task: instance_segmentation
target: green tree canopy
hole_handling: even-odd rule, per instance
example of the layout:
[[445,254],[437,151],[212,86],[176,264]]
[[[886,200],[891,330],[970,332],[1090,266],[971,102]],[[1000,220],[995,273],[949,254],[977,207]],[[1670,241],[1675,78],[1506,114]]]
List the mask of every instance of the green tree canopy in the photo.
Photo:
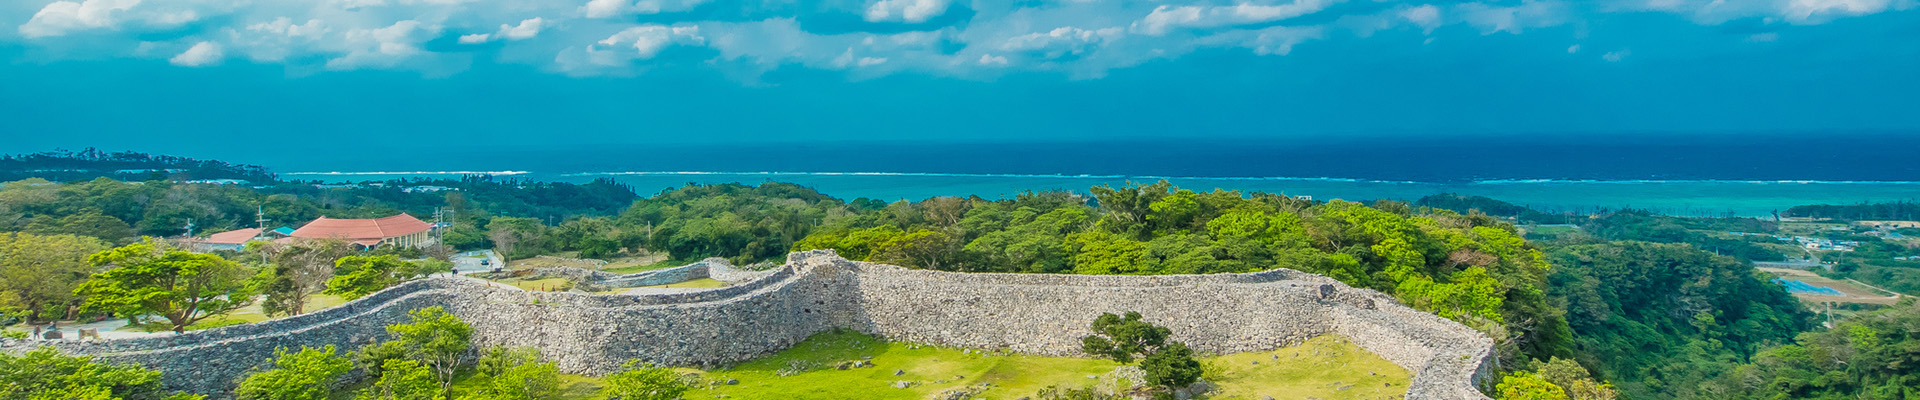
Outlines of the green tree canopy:
[[[24,233],[0,233],[0,314],[11,312],[24,313],[29,322],[42,320],[49,307],[63,310],[75,297],[74,288],[91,274],[93,266],[86,261],[87,256],[107,249],[107,244],[99,239],[69,235],[46,236]],[[63,313],[50,316],[55,318],[64,317]]]
[[269,315],[299,315],[305,312],[305,306],[313,294],[320,293],[325,283],[334,276],[336,262],[355,253],[349,244],[337,240],[306,241],[294,246],[282,246],[275,244],[258,245],[260,251],[270,254],[273,265],[263,270],[265,283],[261,291],[266,295],[262,303],[263,311]]
[[244,266],[212,254],[197,254],[175,249],[162,249],[152,242],[141,242],[101,252],[88,257],[90,264],[108,269],[94,275],[75,289],[75,293],[84,297],[83,309],[100,311],[146,313],[157,314],[167,319],[175,332],[183,332],[187,326],[204,319],[246,306],[254,300],[247,281],[251,273]]
[[[396,372],[388,368],[394,365],[401,365],[411,368],[415,365],[425,368],[443,393],[448,392],[461,360],[471,347],[472,327],[456,316],[449,313],[442,307],[436,306],[410,311],[410,323],[389,325],[387,329],[393,339],[379,344],[363,348],[358,357],[363,368],[371,374],[384,378]],[[400,377],[395,382],[410,382],[411,377]],[[394,360],[404,360],[415,364],[395,364]],[[413,373],[408,370],[400,373]]]
[[606,386],[603,390],[604,397],[609,400],[670,400],[678,398],[691,388],[672,369],[654,366],[633,359],[625,364],[621,371],[608,376],[605,380]]
[[541,362],[539,350],[531,348],[517,348],[496,347],[486,350],[477,363],[478,377],[487,383],[470,398],[492,400],[538,400],[558,398],[561,392],[560,375],[556,365],[550,362]]
[[1142,316],[1136,312],[1127,312],[1124,317],[1105,312],[1090,325],[1094,334],[1083,337],[1083,351],[1094,356],[1112,359],[1124,363],[1131,363],[1137,355],[1147,355],[1156,351],[1167,343],[1167,339],[1171,332],[1168,328],[1157,326],[1142,320]]
[[332,277],[327,280],[327,286],[324,293],[343,297],[350,300],[365,296],[389,287],[400,282],[405,272],[412,269],[411,265],[392,255],[382,256],[350,256],[339,258],[335,263]]
[[297,352],[288,352],[286,348],[275,349],[275,356],[269,360],[270,368],[253,372],[241,382],[234,393],[242,400],[325,400],[330,398],[332,385],[353,367],[351,360],[336,354],[336,348],[330,345],[319,349],[304,346]]
[[0,352],[0,399],[10,400],[67,399],[105,400],[110,399],[139,400],[199,400],[201,396],[176,393],[170,395],[162,390],[160,380],[162,373],[131,365],[114,365],[98,363],[88,356],[67,356],[50,347],[33,350],[18,356]]

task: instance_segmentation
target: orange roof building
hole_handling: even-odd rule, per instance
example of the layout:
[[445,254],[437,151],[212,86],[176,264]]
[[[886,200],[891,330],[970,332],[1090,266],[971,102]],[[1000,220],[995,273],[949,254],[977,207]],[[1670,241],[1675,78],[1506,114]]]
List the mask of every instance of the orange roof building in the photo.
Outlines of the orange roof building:
[[301,239],[327,239],[342,240],[368,248],[389,245],[415,247],[423,247],[433,243],[429,235],[432,225],[407,214],[403,213],[389,217],[374,219],[336,219],[321,217],[294,231],[290,236]]
[[217,245],[239,246],[253,240],[261,234],[262,229],[254,228],[248,228],[216,233],[211,235],[201,242]]

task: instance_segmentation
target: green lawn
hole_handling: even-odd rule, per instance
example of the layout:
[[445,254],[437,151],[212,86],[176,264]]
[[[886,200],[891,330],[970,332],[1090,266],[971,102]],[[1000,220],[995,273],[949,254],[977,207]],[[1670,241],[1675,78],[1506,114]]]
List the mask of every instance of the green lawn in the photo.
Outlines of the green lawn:
[[698,279],[663,285],[643,286],[649,288],[720,288],[730,286],[725,282],[707,278]]
[[[186,330],[201,330],[236,325],[261,322],[284,317],[270,317],[265,315],[260,304],[256,303],[233,311],[228,313],[207,318],[188,326]],[[347,300],[337,296],[321,294],[313,294],[308,298],[304,313],[311,313],[344,304]],[[115,329],[119,331],[140,332],[158,332],[167,331],[172,328],[164,318],[150,316],[145,319],[146,323],[142,325],[130,325]]]
[[[1084,387],[1113,382],[1109,374],[1120,364],[1105,360],[977,352],[891,342],[852,332],[819,333],[785,351],[723,370],[705,371],[683,369],[709,382],[739,381],[737,385],[719,384],[701,387],[681,397],[691,399],[733,398],[738,399],[921,399],[934,398],[946,390],[990,383],[991,388],[973,397],[991,399],[1014,399],[1031,396],[1046,386]],[[1335,336],[1326,336],[1295,346],[1272,351],[1234,354],[1206,359],[1210,375],[1221,388],[1211,399],[1305,398],[1336,399],[1388,398],[1403,394],[1410,373]],[[598,378],[566,375],[567,399],[595,399],[600,383]],[[870,358],[874,367],[838,369],[837,364]],[[455,386],[466,390],[479,384],[463,376]],[[893,388],[894,381],[909,381],[918,383],[906,389]]]
[[1337,336],[1321,336],[1297,346],[1272,351],[1233,354],[1209,360],[1214,373],[1219,374],[1222,390],[1214,395],[1213,399],[1259,399],[1263,396],[1283,398],[1358,399],[1388,398],[1404,394],[1411,376],[1409,372],[1386,360],[1365,351]]
[[687,265],[697,262],[698,260],[691,261],[675,260],[662,260],[648,264],[643,264],[619,266],[612,266],[602,269],[602,271],[615,274],[627,274],[646,271],[676,267]]
[[516,278],[498,281],[501,283],[512,285],[524,290],[533,291],[563,291],[571,288],[574,284],[570,280],[563,278],[552,278],[529,280],[525,280]]

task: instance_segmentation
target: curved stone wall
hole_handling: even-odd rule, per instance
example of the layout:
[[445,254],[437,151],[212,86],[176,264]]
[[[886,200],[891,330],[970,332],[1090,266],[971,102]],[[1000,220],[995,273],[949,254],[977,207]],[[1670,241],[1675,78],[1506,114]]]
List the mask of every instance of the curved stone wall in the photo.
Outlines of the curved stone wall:
[[631,358],[671,365],[712,366],[742,361],[783,349],[813,334],[835,328],[849,328],[896,340],[951,346],[1051,355],[1074,355],[1090,321],[1102,312],[1140,311],[1149,321],[1173,328],[1176,338],[1201,351],[1224,353],[1273,349],[1324,334],[1343,334],[1362,347],[1413,372],[1408,399],[1486,399],[1475,387],[1490,376],[1492,341],[1467,327],[1402,306],[1378,292],[1351,288],[1329,278],[1284,269],[1250,274],[1158,276],[1112,276],[946,273],[848,261],[826,250],[791,254],[787,265],[748,282],[721,289],[675,294],[598,296],[566,293],[527,292],[470,278],[437,278],[403,284],[332,309],[282,320],[158,337],[120,340],[48,341],[0,340],[0,349],[16,352],[45,345],[116,362],[139,363],[164,371],[171,388],[202,393],[222,393],[279,347],[334,345],[349,350],[385,337],[384,325],[406,321],[409,309],[440,305],[474,325],[478,345],[536,346],[566,372],[590,374],[609,373]]

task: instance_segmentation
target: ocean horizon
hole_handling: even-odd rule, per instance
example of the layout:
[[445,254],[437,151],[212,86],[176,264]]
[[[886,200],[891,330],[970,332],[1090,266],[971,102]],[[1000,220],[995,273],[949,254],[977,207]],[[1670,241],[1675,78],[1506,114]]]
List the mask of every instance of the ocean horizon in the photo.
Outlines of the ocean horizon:
[[610,178],[647,195],[690,184],[788,182],[808,186],[842,199],[918,200],[940,196],[1010,197],[1026,191],[1067,191],[1083,193],[1093,186],[1153,183],[1162,179],[1195,191],[1230,190],[1352,200],[1413,200],[1440,192],[1485,196],[1549,212],[1583,212],[1627,208],[1696,216],[1765,216],[1796,205],[1920,201],[1919,135],[1892,133],[1852,133],[1848,134],[1772,133],[1673,137],[1658,135],[1554,135],[1426,138],[1344,137],[1289,140],[1219,140],[1147,139],[1063,142],[811,141],[738,144],[663,143],[647,144],[489,146],[468,144],[433,147],[394,147],[381,151],[340,151],[322,146],[297,152],[191,152],[180,155],[266,166],[284,179],[333,183],[490,175],[496,178],[581,183]]
[[691,184],[705,184],[785,182],[807,186],[841,199],[869,198],[890,201],[915,201],[938,196],[977,196],[990,199],[1007,198],[1028,191],[1065,191],[1085,194],[1088,188],[1103,185],[1149,184],[1163,179],[1181,188],[1201,191],[1226,190],[1304,196],[1319,200],[1341,199],[1357,201],[1384,199],[1411,201],[1433,194],[1447,193],[1486,196],[1548,212],[1590,212],[1628,208],[1649,210],[1671,215],[1764,217],[1796,205],[1920,201],[1920,181],[1811,181],[1625,180],[1619,181],[1585,180],[1517,179],[1447,183],[1340,178],[1131,176],[1123,175],[1038,175],[862,172],[736,172],[690,171],[549,173],[532,171],[378,171],[370,172],[281,172],[282,179],[335,183],[417,179],[455,179],[470,175],[490,175],[498,179],[583,183],[606,178],[630,186],[643,197]]

